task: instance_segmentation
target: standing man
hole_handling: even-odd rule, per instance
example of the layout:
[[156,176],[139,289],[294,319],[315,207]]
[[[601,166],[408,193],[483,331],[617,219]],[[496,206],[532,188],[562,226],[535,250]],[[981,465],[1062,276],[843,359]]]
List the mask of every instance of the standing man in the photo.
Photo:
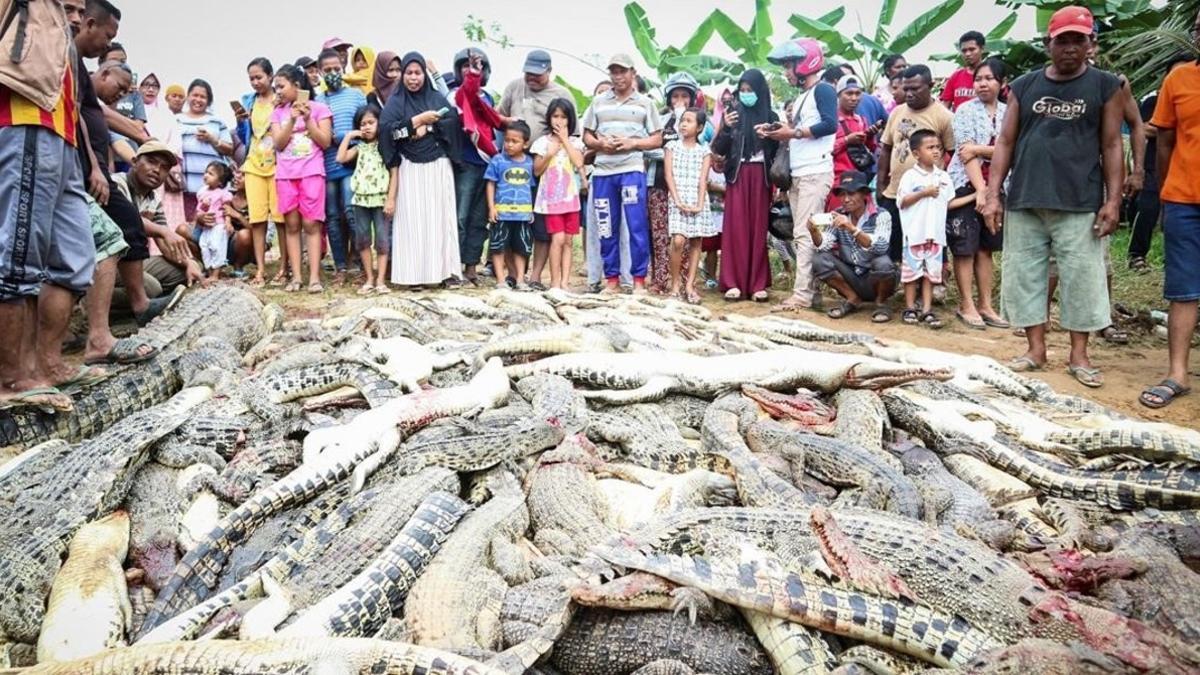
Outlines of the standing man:
[[[104,111],[106,124],[110,127],[112,149],[118,160],[129,164],[138,145],[149,139],[146,125],[148,118],[141,92],[135,88],[112,105],[107,105]],[[99,62],[113,61],[128,64],[128,56],[124,47],[114,40],[100,57]],[[136,80],[131,68],[131,76]]]
[[[97,95],[96,82],[105,83],[106,96],[115,101],[132,89],[132,76],[126,65],[119,62],[101,63],[95,77],[88,77],[84,59],[101,56],[118,32],[121,12],[107,0],[87,0],[82,13],[67,12],[75,34],[74,41],[78,58],[76,68],[79,76],[81,135],[88,142],[80,144],[79,156],[90,193],[114,222],[119,226],[129,247],[116,267],[123,283],[129,294],[130,304],[137,324],[144,325],[167,308],[167,301],[152,302],[146,293],[143,278],[143,261],[149,257],[148,239],[141,214],[131,201],[116,190],[110,175],[110,131],[105,119],[104,109]],[[103,301],[111,303],[111,296]]]
[[61,344],[74,300],[90,286],[97,254],[90,229],[83,175],[76,154],[78,122],[76,76],[69,54],[68,18],[60,1],[31,2],[28,38],[40,45],[18,64],[4,58],[0,65],[0,201],[0,387],[0,401],[9,404],[34,405],[70,411],[71,399],[55,387],[71,378],[74,372],[61,361]]
[[974,70],[984,58],[985,36],[977,31],[969,31],[960,37],[958,46],[964,65],[953,73],[946,81],[939,98],[944,105],[952,111],[956,111],[959,106],[975,97],[974,84]]
[[[550,102],[557,98],[573,99],[567,89],[552,81],[552,66],[550,54],[543,50],[533,50],[528,54],[523,67],[523,77],[510,82],[503,92],[497,111],[504,117],[525,121],[530,127],[532,140],[540,138],[546,133],[545,115]],[[540,281],[548,257],[550,237],[546,230],[544,214],[535,213],[532,228],[534,250],[529,272],[529,286],[536,290],[545,290]]]
[[584,144],[596,153],[589,200],[588,255],[588,284],[605,281],[604,293],[618,293],[620,285],[632,284],[634,294],[646,294],[645,279],[650,255],[644,151],[660,147],[662,143],[662,123],[653,100],[636,90],[637,75],[632,58],[626,54],[616,54],[609,60],[608,69],[613,88],[596,97],[583,117]]
[[[461,123],[459,144],[461,155],[453,159],[459,249],[463,279],[472,285],[478,285],[478,266],[482,258],[484,245],[488,238],[487,207],[484,175],[490,159],[498,153],[495,132],[501,118],[494,107],[494,100],[485,88],[490,78],[491,68],[487,55],[479,48],[465,48],[456,54],[452,66],[456,84],[449,94],[450,103],[459,109]],[[515,279],[515,283],[522,283],[523,279]]]
[[[348,62],[349,56],[349,51],[352,46],[349,42],[337,37],[333,37],[326,40],[322,46],[322,51],[329,50],[333,50],[338,58],[343,71],[347,71],[350,67]],[[318,61],[321,60],[319,56]]]
[[794,102],[791,119],[777,126],[761,125],[757,132],[760,137],[788,143],[792,182],[788,194],[794,224],[795,280],[792,296],[780,304],[776,309],[795,310],[820,306],[820,299],[812,272],[812,259],[815,249],[807,224],[813,215],[823,211],[833,182],[834,167],[833,154],[837,128],[837,94],[834,85],[821,80],[825,59],[820,44],[813,39],[801,38],[777,46],[768,57],[771,62],[781,66],[790,85],[801,88],[800,98]]
[[[1151,123],[1157,130],[1157,166],[1161,182],[1160,192],[1163,211],[1164,251],[1165,264],[1164,297],[1170,302],[1168,324],[1169,367],[1167,377],[1158,384],[1143,391],[1139,399],[1147,407],[1160,408],[1190,391],[1188,361],[1191,338],[1197,322],[1197,302],[1200,297],[1200,275],[1196,274],[1195,265],[1200,259],[1200,64],[1194,61],[1173,69],[1163,83]],[[1192,29],[1192,37],[1200,46],[1200,13]]]
[[[1093,17],[1087,8],[1072,6],[1054,12],[1044,39],[1052,64],[1013,81],[1002,128],[995,146],[983,214],[988,228],[997,233],[1004,211],[1005,255],[1001,293],[1003,313],[1014,326],[1025,328],[1029,349],[1009,364],[1016,371],[1038,370],[1046,366],[1046,328],[1050,254],[1055,253],[1059,274],[1061,325],[1072,334],[1067,371],[1084,386],[1099,387],[1104,383],[1100,371],[1092,366],[1087,351],[1089,333],[1109,326],[1109,293],[1106,285],[1102,238],[1114,231],[1118,223],[1124,170],[1124,157],[1120,130],[1124,108],[1117,76],[1087,65],[1088,52],[1094,42]],[[1011,177],[1005,204],[1000,196],[1006,177]]]
[[[1144,97],[1139,105],[1144,127],[1146,146],[1144,161],[1145,181],[1136,198],[1137,202],[1136,214],[1133,220],[1127,257],[1129,268],[1140,273],[1149,272],[1150,268],[1146,258],[1151,246],[1154,228],[1159,224],[1161,211],[1159,190],[1161,181],[1157,167],[1156,157],[1157,149],[1156,143],[1157,129],[1150,122],[1154,114],[1159,96],[1157,91],[1153,91]],[[1187,54],[1178,54],[1168,62],[1166,70],[1167,76],[1180,66],[1194,64],[1194,56]]]
[[326,178],[326,219],[327,237],[335,268],[332,285],[339,286],[346,282],[348,252],[351,246],[353,227],[353,213],[351,181],[353,167],[337,163],[337,150],[346,134],[354,129],[354,119],[358,110],[366,105],[366,97],[359,89],[345,86],[343,82],[344,70],[338,52],[327,48],[320,53],[318,63],[321,70],[324,93],[317,98],[328,106],[332,113],[332,141],[324,151]]
[[946,107],[935,105],[931,94],[932,76],[928,66],[919,64],[908,67],[901,73],[905,102],[894,109],[880,138],[881,151],[877,177],[878,205],[891,213],[893,225],[889,254],[893,261],[899,262],[903,241],[897,202],[897,193],[901,176],[916,163],[916,157],[910,149],[909,138],[915,130],[926,129],[936,132],[944,148],[954,148],[953,115]]
[[182,85],[174,83],[166,88],[164,95],[168,108],[172,115],[176,115],[181,114],[186,97],[186,93]]

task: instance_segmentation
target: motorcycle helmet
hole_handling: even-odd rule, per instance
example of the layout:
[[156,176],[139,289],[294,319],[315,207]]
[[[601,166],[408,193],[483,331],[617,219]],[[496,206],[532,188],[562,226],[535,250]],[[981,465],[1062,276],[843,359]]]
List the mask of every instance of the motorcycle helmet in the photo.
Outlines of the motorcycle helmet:
[[694,103],[699,92],[699,85],[695,78],[689,73],[685,72],[679,72],[673,74],[667,78],[662,88],[664,99],[669,102],[672,90],[683,89],[688,92]]
[[825,63],[822,46],[817,40],[810,38],[797,38],[777,45],[768,55],[768,61],[779,66],[791,61],[795,64],[793,72],[800,78],[804,78],[814,73],[822,71]]
[[490,76],[491,71],[490,62],[485,52],[481,49],[477,47],[468,47],[457,52],[454,58],[453,65],[453,74],[457,80],[463,66],[469,62],[471,54],[479,54],[482,58],[482,69],[481,86],[487,86]]

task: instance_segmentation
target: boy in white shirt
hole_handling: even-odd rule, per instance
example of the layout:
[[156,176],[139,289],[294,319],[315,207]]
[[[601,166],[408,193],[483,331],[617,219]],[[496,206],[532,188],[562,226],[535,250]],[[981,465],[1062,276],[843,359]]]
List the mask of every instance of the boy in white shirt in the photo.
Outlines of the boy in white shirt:
[[[904,246],[902,252],[901,279],[903,283],[906,307],[901,317],[906,324],[922,323],[931,328],[942,328],[942,321],[931,311],[933,286],[942,282],[943,259],[946,242],[946,220],[948,205],[955,193],[951,178],[942,168],[942,148],[938,135],[931,130],[919,129],[910,135],[910,148],[918,162],[902,175],[897,192]],[[921,291],[921,304],[918,310],[916,303],[916,294],[919,283]]]

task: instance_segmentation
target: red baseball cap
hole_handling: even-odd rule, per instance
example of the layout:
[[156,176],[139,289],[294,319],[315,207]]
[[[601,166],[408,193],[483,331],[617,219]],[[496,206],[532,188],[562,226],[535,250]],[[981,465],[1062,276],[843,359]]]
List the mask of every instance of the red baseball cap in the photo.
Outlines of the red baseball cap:
[[1090,35],[1095,31],[1095,21],[1092,13],[1086,7],[1074,6],[1070,6],[1057,10],[1051,17],[1048,29],[1049,38],[1054,38],[1064,33],[1075,32]]

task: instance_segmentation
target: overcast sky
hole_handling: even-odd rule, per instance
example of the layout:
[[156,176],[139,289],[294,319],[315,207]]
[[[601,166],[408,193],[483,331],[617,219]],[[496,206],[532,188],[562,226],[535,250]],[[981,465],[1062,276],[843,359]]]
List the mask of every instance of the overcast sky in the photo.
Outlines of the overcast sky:
[[[266,56],[277,66],[306,54],[315,57],[325,39],[335,35],[348,41],[401,53],[417,49],[441,68],[448,68],[454,52],[468,44],[462,26],[469,15],[500,24],[513,43],[558,49],[588,60],[605,59],[615,51],[628,52],[641,63],[623,17],[624,0],[555,3],[520,0],[465,0],[436,3],[395,0],[206,0],[196,4],[173,0],[113,0],[124,14],[117,39],[127,47],[131,65],[140,77],[154,71],[163,83],[186,83],[197,76],[209,80],[215,91],[214,112],[230,118],[228,101],[249,90],[244,67],[253,57]],[[841,24],[851,35],[862,26],[866,34],[873,35],[880,0],[774,0],[772,11],[776,41],[792,36],[785,19],[798,11],[815,18],[842,4],[849,9]],[[907,54],[910,62],[950,50],[960,33],[973,28],[986,32],[1010,11],[987,0],[967,0],[965,9]],[[684,43],[701,17],[718,5],[713,3],[685,3],[678,0],[641,0],[662,46]],[[486,47],[494,71],[490,88],[500,90],[506,82],[518,76],[528,47]],[[588,92],[603,74],[578,61],[554,52],[554,71]],[[899,4],[893,27],[901,27],[936,3],[929,0],[910,0]],[[753,16],[753,0],[727,0],[719,4],[739,24],[748,28]],[[1033,12],[1025,10],[1011,35],[1026,38],[1035,34]],[[710,46],[712,55],[733,56],[715,34]],[[936,72],[948,72],[952,65],[930,63]]]

